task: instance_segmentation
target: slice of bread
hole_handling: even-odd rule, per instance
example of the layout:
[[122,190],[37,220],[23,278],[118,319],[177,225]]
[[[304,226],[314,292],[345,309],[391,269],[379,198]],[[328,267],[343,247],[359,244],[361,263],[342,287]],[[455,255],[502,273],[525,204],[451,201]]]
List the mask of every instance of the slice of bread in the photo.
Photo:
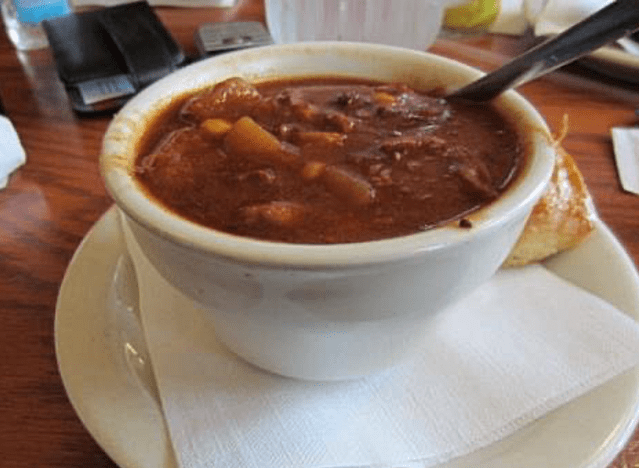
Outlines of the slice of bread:
[[574,247],[587,237],[593,229],[593,223],[594,211],[592,201],[582,175],[572,157],[557,145],[557,154],[554,172],[548,187],[540,200],[534,208],[518,241],[502,266],[509,267],[521,266],[540,261],[552,255]]

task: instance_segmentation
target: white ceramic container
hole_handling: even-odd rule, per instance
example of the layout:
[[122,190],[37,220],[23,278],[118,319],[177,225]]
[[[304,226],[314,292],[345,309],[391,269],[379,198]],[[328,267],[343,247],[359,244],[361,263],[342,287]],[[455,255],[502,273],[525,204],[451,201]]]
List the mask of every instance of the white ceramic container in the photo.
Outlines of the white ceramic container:
[[462,229],[455,223],[417,234],[380,241],[337,245],[300,245],[253,240],[211,230],[176,216],[144,193],[132,173],[141,135],[156,115],[178,95],[208,86],[234,75],[257,81],[264,78],[318,75],[339,75],[405,82],[416,89],[455,88],[481,75],[478,71],[459,63],[422,52],[379,45],[331,42],[262,47],[219,56],[190,66],[159,81],[132,99],[115,117],[106,134],[100,161],[105,184],[126,217],[136,238],[149,260],[167,281],[200,304],[214,322],[219,339],[240,356],[262,368],[291,377],[322,380],[352,378],[387,368],[411,353],[421,343],[432,316],[489,279],[507,256],[521,231],[531,209],[543,191],[552,172],[554,157],[550,133],[543,119],[528,102],[512,90],[495,101],[523,136],[529,153],[524,170],[508,190],[495,202],[469,216],[473,228]]

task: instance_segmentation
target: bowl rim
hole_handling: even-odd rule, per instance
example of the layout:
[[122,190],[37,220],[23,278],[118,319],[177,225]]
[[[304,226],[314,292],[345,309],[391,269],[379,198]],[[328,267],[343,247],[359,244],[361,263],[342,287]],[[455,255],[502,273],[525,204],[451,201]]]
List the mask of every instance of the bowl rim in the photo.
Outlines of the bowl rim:
[[[463,83],[483,75],[480,71],[455,60],[430,53],[377,44],[329,41],[320,42],[272,45],[229,53],[196,62],[159,80],[136,95],[115,115],[105,134],[99,160],[101,174],[107,189],[118,206],[126,215],[160,237],[204,254],[246,264],[259,264],[290,268],[338,268],[392,262],[451,247],[459,243],[469,242],[477,236],[484,236],[506,224],[518,214],[527,215],[542,194],[550,178],[554,165],[555,151],[547,124],[532,104],[514,91],[508,91],[498,98],[501,104],[511,108],[526,121],[530,129],[531,156],[520,176],[497,200],[467,216],[473,225],[471,229],[460,228],[455,221],[426,231],[393,238],[344,244],[297,244],[261,240],[229,234],[202,226],[177,215],[146,194],[133,175],[132,165],[144,125],[175,98],[194,88],[208,86],[227,77],[240,75],[266,77],[270,76],[259,70],[253,75],[262,62],[303,61],[309,54],[330,59],[335,56],[371,57],[419,67],[448,67],[457,70]],[[209,75],[213,69],[228,71],[216,78]],[[286,75],[291,76],[322,75],[318,70],[313,73]],[[335,72],[324,75],[336,76]],[[353,76],[366,76],[359,73]]]

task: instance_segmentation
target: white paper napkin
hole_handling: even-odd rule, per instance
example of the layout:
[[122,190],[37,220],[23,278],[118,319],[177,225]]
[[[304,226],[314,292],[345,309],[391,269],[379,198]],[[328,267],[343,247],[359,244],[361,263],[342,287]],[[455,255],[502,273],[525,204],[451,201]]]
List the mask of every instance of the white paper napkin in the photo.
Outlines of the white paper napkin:
[[169,432],[179,465],[184,468],[268,467],[429,466],[483,447],[508,435],[547,412],[632,367],[639,363],[639,328],[637,323],[605,302],[565,282],[540,266],[499,272],[494,279],[460,303],[441,313],[418,355],[393,369],[364,379],[341,382],[304,382],[280,377],[259,370],[231,354],[215,338],[213,327],[192,303],[167,284],[140,253],[128,230],[124,230],[138,276],[142,318]]
[[8,182],[8,178],[12,172],[24,164],[26,160],[26,155],[13,125],[5,116],[0,115],[0,189],[5,188]]
[[626,191],[639,195],[639,128],[624,128],[618,127],[612,129],[613,146],[616,164],[622,185]]

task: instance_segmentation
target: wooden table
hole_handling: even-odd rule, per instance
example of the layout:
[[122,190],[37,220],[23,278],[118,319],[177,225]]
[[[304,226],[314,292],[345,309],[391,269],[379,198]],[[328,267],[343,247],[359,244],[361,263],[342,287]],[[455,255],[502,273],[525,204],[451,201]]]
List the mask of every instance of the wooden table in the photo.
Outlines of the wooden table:
[[[100,179],[97,162],[102,136],[110,119],[106,116],[91,118],[80,117],[72,111],[48,50],[17,54],[4,34],[0,34],[0,92],[8,114],[20,135],[28,156],[28,163],[12,177],[7,189],[0,191],[0,447],[0,465],[7,468],[22,467],[115,467],[84,428],[67,399],[57,368],[54,350],[53,327],[56,299],[63,276],[74,252],[89,229],[112,204]],[[560,132],[564,115],[569,118],[569,131],[563,146],[574,155],[587,181],[603,221],[611,227],[635,261],[639,263],[639,198],[622,191],[614,163],[610,134],[610,127],[635,124],[639,95],[633,87],[602,78],[580,67],[573,67],[522,87],[521,91],[541,112],[555,131]],[[530,44],[531,37],[518,38],[486,35],[447,36],[432,47],[435,52],[451,56],[487,70],[494,68]],[[264,20],[260,1],[240,1],[236,8],[225,10],[159,9],[161,18],[189,53],[195,52],[192,38],[195,26],[203,22],[242,19]],[[611,466],[618,468],[639,467],[639,433]]]

